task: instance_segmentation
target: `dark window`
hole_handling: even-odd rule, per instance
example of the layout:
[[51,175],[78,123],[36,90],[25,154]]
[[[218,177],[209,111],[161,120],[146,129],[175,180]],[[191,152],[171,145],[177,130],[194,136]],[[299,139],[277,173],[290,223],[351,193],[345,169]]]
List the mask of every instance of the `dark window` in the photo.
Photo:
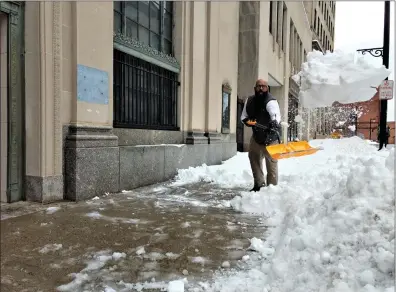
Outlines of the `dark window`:
[[289,60],[292,64],[293,66],[294,50],[294,42],[293,44],[294,37],[294,27],[293,22],[294,21],[290,20],[290,25],[289,46]]
[[296,138],[298,138],[298,124],[295,120],[295,118],[298,114],[298,107],[299,107],[297,98],[290,94],[289,93],[288,102],[288,125],[289,123],[288,132],[288,141],[292,141]]
[[273,3],[274,2],[270,1],[270,10],[269,25],[269,31],[270,33],[274,32],[272,30],[273,14]]
[[280,46],[282,41],[281,39],[282,31],[282,24],[283,24],[280,20],[282,15],[280,14],[283,13],[283,9],[282,7],[283,3],[282,1],[278,1],[277,3],[276,24],[276,41]]
[[114,49],[113,66],[113,81],[114,113],[113,127],[134,128],[159,129],[166,130],[178,130],[177,125],[177,102],[178,78],[178,74],[130,55]]
[[285,51],[286,45],[287,28],[286,23],[287,25],[287,8],[285,3],[283,1],[283,12],[282,23],[282,40],[281,47],[283,51]]
[[320,28],[319,39],[322,40],[322,33],[323,29],[322,28],[322,24],[320,24]]
[[314,29],[316,33],[316,26],[317,12],[315,8],[314,13]]
[[226,84],[225,83],[222,87],[222,133],[229,133],[230,131],[230,111],[231,91],[230,87]]
[[116,1],[114,4],[114,31],[136,39],[145,44],[157,50],[169,55],[173,54],[172,36],[173,28],[173,5],[172,1]]

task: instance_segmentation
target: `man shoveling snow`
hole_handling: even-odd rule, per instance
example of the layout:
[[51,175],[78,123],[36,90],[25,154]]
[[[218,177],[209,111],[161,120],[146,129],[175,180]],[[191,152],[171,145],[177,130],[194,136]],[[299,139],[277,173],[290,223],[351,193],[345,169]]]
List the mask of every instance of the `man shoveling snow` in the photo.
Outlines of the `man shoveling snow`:
[[[277,185],[278,181],[278,161],[272,157],[266,148],[266,146],[278,143],[281,117],[279,105],[277,101],[268,91],[268,83],[262,79],[258,79],[254,88],[255,95],[248,97],[245,102],[241,117],[241,121],[248,127],[252,127],[253,133],[250,141],[249,152],[249,158],[254,179],[254,186],[251,191],[258,191],[267,184]],[[265,181],[263,170],[263,159],[265,159],[267,172],[267,181]],[[256,124],[264,126],[262,127],[257,127]],[[262,129],[266,127],[268,129]]]

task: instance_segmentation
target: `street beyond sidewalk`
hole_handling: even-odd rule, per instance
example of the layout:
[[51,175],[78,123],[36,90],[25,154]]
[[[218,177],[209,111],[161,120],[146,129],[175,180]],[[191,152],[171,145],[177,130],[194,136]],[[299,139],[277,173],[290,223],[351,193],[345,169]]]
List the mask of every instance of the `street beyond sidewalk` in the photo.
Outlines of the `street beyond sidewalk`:
[[170,280],[185,278],[190,282],[196,282],[210,278],[215,270],[234,268],[243,269],[250,237],[262,237],[265,227],[260,217],[238,213],[229,208],[224,208],[224,204],[239,192],[235,189],[231,190],[219,189],[203,183],[180,187],[172,187],[162,184],[78,203],[69,202],[52,205],[42,205],[30,203],[2,206],[1,237],[1,291],[56,291],[57,287],[62,291],[138,291],[143,288],[153,291],[165,287]]

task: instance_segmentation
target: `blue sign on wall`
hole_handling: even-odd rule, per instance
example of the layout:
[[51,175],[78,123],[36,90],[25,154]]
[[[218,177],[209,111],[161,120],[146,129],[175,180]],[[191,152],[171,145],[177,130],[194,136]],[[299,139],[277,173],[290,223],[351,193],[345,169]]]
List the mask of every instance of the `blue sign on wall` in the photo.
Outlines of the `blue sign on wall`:
[[78,64],[77,67],[77,99],[84,102],[100,104],[109,104],[109,83],[108,72]]

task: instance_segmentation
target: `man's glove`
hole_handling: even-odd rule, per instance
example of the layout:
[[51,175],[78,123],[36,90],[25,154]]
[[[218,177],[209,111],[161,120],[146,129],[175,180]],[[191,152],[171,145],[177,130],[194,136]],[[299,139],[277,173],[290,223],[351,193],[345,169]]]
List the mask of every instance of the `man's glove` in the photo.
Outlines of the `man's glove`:
[[272,120],[269,124],[269,128],[272,130],[280,131],[279,130],[279,124],[276,120]]
[[251,127],[255,125],[256,123],[256,121],[255,120],[251,120],[247,118],[242,121],[247,127]]

